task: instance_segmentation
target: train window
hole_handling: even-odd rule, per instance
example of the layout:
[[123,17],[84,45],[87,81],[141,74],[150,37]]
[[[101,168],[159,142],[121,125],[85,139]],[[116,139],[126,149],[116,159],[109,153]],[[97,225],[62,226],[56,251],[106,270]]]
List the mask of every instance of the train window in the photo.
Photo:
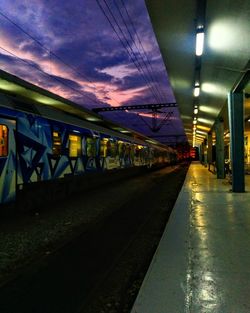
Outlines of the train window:
[[130,148],[130,155],[133,160],[135,156],[135,149],[134,145],[131,145]]
[[109,141],[108,144],[108,148],[107,155],[111,157],[116,157],[117,153],[117,143],[113,141]]
[[61,134],[57,131],[53,131],[53,145],[52,147],[53,155],[60,155],[61,153],[62,142],[61,138]]
[[139,145],[136,145],[135,150],[135,155],[136,157],[140,157],[142,154],[142,152],[143,146]]
[[69,134],[69,156],[72,157],[77,157],[81,155],[82,148],[82,144],[81,137],[80,135],[71,134],[70,136]]
[[87,156],[90,157],[95,157],[96,155],[97,150],[96,147],[96,138],[87,138],[86,142],[87,144]]
[[108,140],[107,138],[103,138],[101,141],[100,148],[100,156],[102,157],[106,157],[107,155],[107,144]]
[[118,151],[119,157],[123,157],[125,152],[125,143],[122,141],[118,141]]
[[128,156],[130,155],[131,148],[129,144],[126,144],[125,147],[125,155]]
[[6,125],[0,125],[0,157],[6,157],[8,154],[8,129]]

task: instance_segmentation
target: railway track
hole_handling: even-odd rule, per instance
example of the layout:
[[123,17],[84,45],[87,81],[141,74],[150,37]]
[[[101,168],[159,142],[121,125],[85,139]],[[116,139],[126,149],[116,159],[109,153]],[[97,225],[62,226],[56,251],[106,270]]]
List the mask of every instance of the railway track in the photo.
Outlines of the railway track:
[[[186,165],[167,173],[163,170],[152,173],[149,181],[142,189],[138,188],[138,192],[132,194],[108,215],[95,223],[84,232],[50,255],[37,265],[31,265],[18,277],[1,288],[0,295],[0,308],[2,313],[36,313],[65,312],[69,313],[120,312],[128,312],[134,300],[138,289],[156,248],[186,173]],[[145,180],[145,176],[131,180],[131,183],[139,183]]]

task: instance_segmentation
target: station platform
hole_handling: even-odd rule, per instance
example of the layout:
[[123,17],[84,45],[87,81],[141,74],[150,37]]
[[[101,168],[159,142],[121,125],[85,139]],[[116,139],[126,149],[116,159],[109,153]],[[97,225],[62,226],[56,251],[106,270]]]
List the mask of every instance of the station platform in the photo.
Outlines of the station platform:
[[193,162],[188,171],[185,181],[156,252],[151,263],[131,312],[133,313],[250,313],[250,201],[250,186],[249,176],[247,176],[246,193],[234,193],[230,192],[231,185],[225,180],[219,180],[203,166],[199,163]]

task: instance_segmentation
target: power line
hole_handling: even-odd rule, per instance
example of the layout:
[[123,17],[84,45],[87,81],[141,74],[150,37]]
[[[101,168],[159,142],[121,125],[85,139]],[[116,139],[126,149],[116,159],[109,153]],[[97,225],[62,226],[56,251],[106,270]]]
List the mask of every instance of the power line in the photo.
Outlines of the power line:
[[[140,57],[145,67],[147,73],[149,77],[149,78],[145,75],[146,76],[149,83],[151,87],[157,95],[158,101],[160,100],[160,102],[164,100],[161,99],[161,96],[158,90],[154,84],[152,84],[151,79],[152,81],[152,77],[150,77],[150,73],[148,72],[146,64],[135,41],[130,31],[126,21],[124,18],[123,14],[122,14],[120,9],[118,5],[115,0],[115,3],[114,1],[117,11],[118,11],[121,18],[129,35],[129,36],[136,47]],[[139,64],[139,61],[138,62]]]
[[[97,89],[97,88],[93,82],[88,77],[81,73],[73,67],[65,62],[64,61],[64,60],[55,53],[46,47],[38,40],[26,31],[19,25],[12,20],[6,15],[0,11],[0,15],[10,22],[12,24],[30,38],[48,53],[56,58],[62,63],[69,68],[79,75],[83,77],[92,84],[95,89]],[[33,63],[28,62],[28,61],[21,58],[7,50],[2,47],[0,47],[1,49],[14,56],[14,57],[31,66],[40,72],[63,85],[77,93],[82,95],[82,96],[86,97],[92,101],[99,104],[101,102],[96,100],[67,84],[54,76],[51,75],[42,70],[39,66],[37,66]],[[122,32],[125,39],[135,58],[139,65],[139,69],[137,65],[137,69],[143,71],[144,75],[146,75],[145,74],[130,44],[126,38],[124,32]],[[123,17],[127,31],[130,33],[130,36],[133,41],[133,37],[129,30]],[[110,11],[115,21],[117,25],[118,28],[120,26],[112,13],[112,11]],[[110,10],[110,8],[105,0],[104,0],[106,5],[108,8]],[[115,99],[110,97],[110,99],[111,99],[115,100],[119,105],[120,103]],[[121,11],[118,9],[119,13],[123,18]],[[145,65],[145,63],[143,57],[140,55]],[[140,54],[138,47],[134,41],[134,42]],[[124,48],[128,51],[126,48],[126,45],[124,45]],[[142,45],[141,43],[141,45],[145,53],[145,51]],[[150,86],[150,91],[151,90],[152,86]],[[123,4],[126,10],[126,8],[124,4],[123,2]],[[136,32],[137,37],[139,38],[137,34]],[[131,59],[133,58],[130,55]]]
[[[2,12],[0,10],[0,15],[10,22],[12,24],[29,37],[47,52],[51,55],[52,55],[62,63],[69,68],[79,75],[85,79],[93,85],[94,89],[98,90],[97,86],[85,75],[77,70],[76,68],[66,63],[64,60],[51,50],[45,47],[41,42],[31,35],[26,31],[19,25],[12,20],[6,15]],[[119,104],[121,103],[119,102],[114,98],[108,97],[112,100],[113,100]]]
[[116,107],[110,107],[106,108],[106,107],[95,108],[91,110],[97,113],[102,112],[118,111],[135,110],[141,109],[144,110],[152,110],[157,112],[157,110],[160,114],[159,109],[163,108],[176,107],[177,107],[177,104],[174,102],[169,102],[171,103],[152,104],[133,105],[127,105]]
[[59,82],[61,84],[82,95],[82,96],[86,97],[95,102],[98,104],[102,103],[101,102],[91,98],[91,97],[86,94],[85,94],[62,81],[54,76],[54,75],[52,76],[46,72],[44,71],[35,64],[33,63],[28,62],[28,61],[21,58],[15,54],[0,46],[0,50],[1,49],[9,54],[13,56],[19,60],[25,63],[34,68],[45,75],[50,77],[50,78],[55,80]]
[[[129,29],[128,25],[116,1],[115,0],[115,5],[123,22],[132,41],[135,45],[141,58],[146,70],[149,77],[149,80],[152,81],[154,90],[155,90],[158,95],[160,100],[163,102],[164,102],[164,98],[158,88],[157,83],[152,76],[151,72],[149,71],[148,66],[145,61],[135,40],[130,30]],[[136,31],[133,25],[133,22],[129,15],[125,5],[123,1],[122,4],[124,7],[126,11],[126,13],[129,19],[130,25],[132,25],[133,26],[133,30],[134,32],[137,36],[139,38]],[[144,56],[145,57],[148,59],[144,49],[142,45],[141,41],[140,41]]]
[[[123,0],[120,0],[125,10],[127,15],[130,22],[131,27],[132,27],[137,39],[145,57],[148,65],[151,71],[153,79],[153,80],[157,85],[157,81],[155,80],[154,73],[151,63],[144,48],[139,36],[137,32],[132,19]],[[163,100],[164,98],[164,93],[163,95]]]
[[[123,31],[114,15],[113,16],[112,11],[110,8],[107,4],[106,0],[103,0],[106,4],[116,23],[123,35],[129,47],[132,52],[134,57],[137,62],[139,67],[140,67],[143,77],[146,83],[154,95],[156,99],[156,101],[160,102],[162,101],[159,96],[157,91],[152,83],[145,72],[143,67],[138,59],[135,51],[134,51],[132,46],[126,36],[125,32],[123,32]],[[132,41],[132,43],[135,43],[132,35],[128,28],[127,24],[118,6],[115,1],[114,1],[116,8],[119,13],[120,16],[129,35]],[[141,56],[139,49],[137,48],[139,55]],[[147,68],[146,71],[147,73]]]
[[[142,69],[140,68],[140,63],[138,67],[137,63],[136,63],[136,57],[132,55],[132,54],[134,54],[133,50],[131,49],[131,47],[127,39],[126,38],[123,31],[117,22],[117,21],[113,13],[112,12],[106,1],[106,0],[103,0],[110,14],[112,17],[117,27],[118,27],[119,31],[121,32],[127,44],[127,47],[122,38],[121,37],[114,26],[114,25],[109,17],[105,11],[100,2],[100,0],[96,0],[96,1],[103,14],[102,12],[108,21],[125,50],[127,51],[127,54],[128,54],[133,63],[139,72],[141,72],[143,78],[144,78],[144,80],[146,83],[148,85],[147,81],[146,81],[145,77],[143,75]],[[157,102],[158,102],[157,97],[154,94],[151,89],[151,91],[154,96]],[[131,53],[130,50],[132,51],[132,54]],[[128,49],[129,46],[130,50]]]

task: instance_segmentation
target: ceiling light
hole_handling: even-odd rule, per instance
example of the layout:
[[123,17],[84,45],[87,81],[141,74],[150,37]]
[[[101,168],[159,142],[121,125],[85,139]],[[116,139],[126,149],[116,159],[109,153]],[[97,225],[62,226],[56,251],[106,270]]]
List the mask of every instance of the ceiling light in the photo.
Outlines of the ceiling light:
[[152,144],[157,144],[157,142],[153,140],[146,139],[145,141]]
[[203,52],[204,40],[204,32],[202,27],[200,31],[199,29],[198,32],[196,34],[196,54],[197,56],[201,56]]
[[198,114],[198,108],[194,108],[194,114]]
[[200,129],[205,131],[208,132],[210,131],[210,127],[209,127],[202,125],[197,125],[197,129]]
[[207,132],[199,130],[195,131],[198,133],[196,134],[207,135]]
[[212,82],[206,82],[202,83],[202,91],[206,93],[212,94],[213,96],[226,97],[228,92],[227,86],[224,84],[220,84]]
[[199,117],[198,120],[199,122],[210,125],[213,125],[214,121],[213,119],[208,119]]
[[26,89],[21,87],[14,83],[12,83],[8,81],[1,79],[0,80],[0,89],[1,89],[13,92],[21,92]]
[[126,130],[120,130],[121,133],[130,133],[130,131]]
[[193,124],[197,124],[197,120],[193,120]]
[[199,107],[199,111],[211,114],[212,115],[217,116],[219,113],[219,109],[211,107],[204,105],[200,105]]
[[86,120],[93,122],[97,122],[102,120],[100,119],[95,117],[89,116],[85,118],[87,119]]
[[195,85],[194,90],[194,96],[197,97],[199,96],[200,92],[200,86],[199,85]]

